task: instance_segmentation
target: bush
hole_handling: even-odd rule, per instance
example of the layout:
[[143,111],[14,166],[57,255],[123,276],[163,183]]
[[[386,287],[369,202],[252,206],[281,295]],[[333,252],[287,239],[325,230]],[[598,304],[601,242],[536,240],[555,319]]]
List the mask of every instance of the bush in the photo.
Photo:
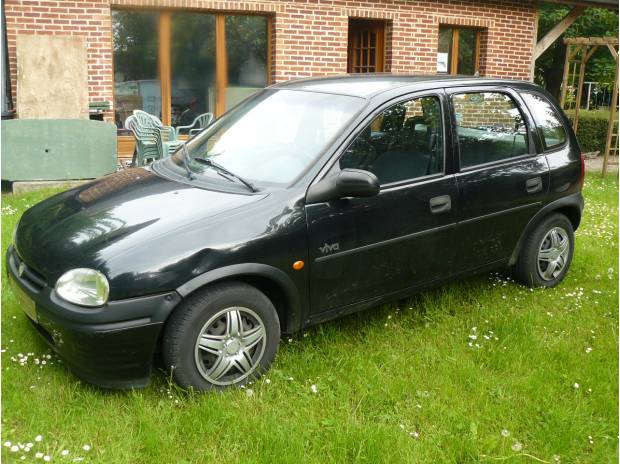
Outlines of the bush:
[[582,151],[585,153],[598,151],[602,154],[604,153],[607,135],[608,119],[601,117],[591,117],[588,115],[583,115],[580,111],[578,129],[576,134]]

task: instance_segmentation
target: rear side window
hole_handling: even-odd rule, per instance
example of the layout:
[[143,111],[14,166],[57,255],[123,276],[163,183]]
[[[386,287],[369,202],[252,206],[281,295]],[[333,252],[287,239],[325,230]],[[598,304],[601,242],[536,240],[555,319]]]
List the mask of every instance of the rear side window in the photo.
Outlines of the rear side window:
[[473,92],[453,95],[452,101],[456,119],[461,168],[469,167],[503,160],[521,156],[529,153],[527,128],[522,114],[514,101],[509,95],[498,92]]
[[565,144],[567,137],[566,132],[559,116],[553,106],[546,99],[539,95],[528,93],[524,93],[522,96],[530,110],[543,140],[546,149],[550,149]]

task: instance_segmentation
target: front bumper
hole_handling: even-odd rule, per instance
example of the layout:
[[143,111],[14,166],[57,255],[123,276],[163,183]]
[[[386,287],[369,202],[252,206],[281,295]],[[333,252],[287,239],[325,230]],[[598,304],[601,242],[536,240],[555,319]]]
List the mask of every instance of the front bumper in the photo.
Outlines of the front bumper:
[[[86,308],[71,304],[59,298],[41,275],[22,262],[12,245],[7,251],[6,260],[8,278],[24,311],[33,325],[46,342],[57,352],[75,375],[102,388],[121,389],[146,386],[149,382],[157,342],[167,317],[181,299],[176,292],[112,301],[101,307]],[[28,298],[34,302],[33,307],[27,302]]]

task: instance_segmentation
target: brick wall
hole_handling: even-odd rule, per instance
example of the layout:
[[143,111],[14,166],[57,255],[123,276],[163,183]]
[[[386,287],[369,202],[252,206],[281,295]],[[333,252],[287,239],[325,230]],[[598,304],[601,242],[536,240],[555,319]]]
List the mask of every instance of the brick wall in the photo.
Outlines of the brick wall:
[[[439,24],[459,25],[483,28],[481,48],[481,75],[529,80],[536,19],[536,7],[532,1],[416,0],[386,0],[366,1],[352,0],[224,1],[202,0],[100,0],[79,1],[58,0],[5,0],[10,66],[14,92],[16,92],[16,36],[22,34],[84,35],[87,43],[90,101],[113,100],[113,83],[111,29],[111,9],[132,7],[151,8],[181,8],[217,11],[260,12],[274,16],[272,42],[273,46],[272,75],[276,82],[298,77],[319,76],[347,72],[347,39],[349,18],[373,18],[387,21],[386,70],[396,73],[435,73],[436,59]],[[112,120],[112,112],[105,116]]]

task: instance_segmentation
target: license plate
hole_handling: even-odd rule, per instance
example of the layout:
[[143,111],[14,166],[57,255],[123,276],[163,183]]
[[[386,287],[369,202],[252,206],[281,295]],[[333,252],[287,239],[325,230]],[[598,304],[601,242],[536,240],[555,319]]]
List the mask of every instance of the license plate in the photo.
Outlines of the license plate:
[[29,318],[36,322],[37,318],[35,303],[15,281],[13,278],[9,278],[10,284],[12,291],[15,296],[20,307]]

